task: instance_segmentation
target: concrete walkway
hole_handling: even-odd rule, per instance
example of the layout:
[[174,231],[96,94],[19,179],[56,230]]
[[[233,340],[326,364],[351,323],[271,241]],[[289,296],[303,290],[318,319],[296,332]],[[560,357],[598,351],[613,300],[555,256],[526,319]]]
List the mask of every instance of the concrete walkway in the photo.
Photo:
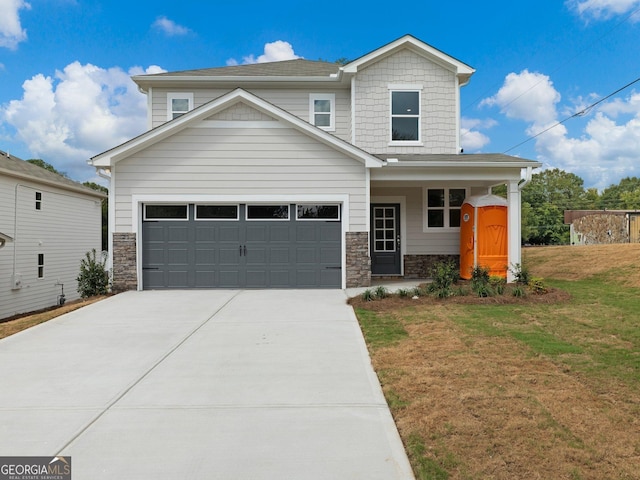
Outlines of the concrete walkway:
[[236,291],[131,291],[88,306],[0,341],[0,456],[72,456],[73,480],[128,479],[359,479],[374,480],[413,479],[408,461],[369,359],[353,310],[345,304],[346,293],[339,290],[270,290]]

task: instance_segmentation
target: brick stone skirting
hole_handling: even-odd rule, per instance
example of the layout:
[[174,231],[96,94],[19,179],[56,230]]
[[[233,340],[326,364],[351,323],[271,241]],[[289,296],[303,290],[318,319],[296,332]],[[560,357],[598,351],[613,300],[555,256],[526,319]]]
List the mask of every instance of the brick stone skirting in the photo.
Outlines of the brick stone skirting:
[[119,293],[124,291],[137,289],[136,240],[136,233],[113,233],[113,282],[112,289],[114,293]]
[[371,261],[368,254],[369,244],[369,236],[368,232],[346,232],[346,288],[359,287],[367,287],[371,285]]
[[454,260],[459,267],[460,255],[404,255],[404,278],[427,278],[431,277],[431,272],[434,265],[440,262],[445,262],[449,260]]

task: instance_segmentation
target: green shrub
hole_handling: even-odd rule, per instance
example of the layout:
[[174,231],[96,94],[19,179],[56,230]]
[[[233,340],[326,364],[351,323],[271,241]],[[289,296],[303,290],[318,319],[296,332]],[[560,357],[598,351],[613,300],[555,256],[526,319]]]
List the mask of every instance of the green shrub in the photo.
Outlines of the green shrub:
[[535,294],[546,294],[548,291],[548,289],[542,278],[536,277],[531,277],[528,285],[530,290]]
[[371,301],[375,299],[375,295],[373,291],[369,289],[366,289],[362,294],[362,299],[365,301]]
[[379,299],[383,299],[388,297],[389,296],[389,292],[386,287],[385,287],[381,285],[375,288],[374,294],[375,298]]
[[101,254],[99,258],[95,248],[91,252],[87,252],[85,258],[81,260],[80,268],[80,272],[77,278],[78,286],[77,290],[83,298],[100,295],[106,295],[109,291],[109,272],[105,269],[106,261],[106,257]]
[[411,292],[411,290],[403,288],[399,288],[401,289],[398,289],[397,293],[400,298],[405,298],[410,296]]
[[515,297],[519,297],[519,298],[527,296],[526,295],[526,291],[524,287],[520,285],[517,285],[513,287],[512,291],[512,295]]
[[477,296],[482,297],[486,297],[493,296],[494,292],[490,284],[490,277],[489,268],[478,265],[472,269],[471,284],[471,289]]
[[439,298],[445,298],[453,295],[454,293],[452,287],[460,280],[459,269],[453,260],[448,260],[450,261],[438,262],[431,268],[432,281],[427,288],[429,293],[433,294]]
[[496,276],[490,276],[489,280],[489,284],[493,291],[498,295],[503,295],[505,291],[506,283],[506,279],[502,277]]
[[530,273],[527,267],[522,264],[517,263],[513,265],[510,269],[513,275],[514,275],[515,283],[522,285],[529,285],[531,277]]

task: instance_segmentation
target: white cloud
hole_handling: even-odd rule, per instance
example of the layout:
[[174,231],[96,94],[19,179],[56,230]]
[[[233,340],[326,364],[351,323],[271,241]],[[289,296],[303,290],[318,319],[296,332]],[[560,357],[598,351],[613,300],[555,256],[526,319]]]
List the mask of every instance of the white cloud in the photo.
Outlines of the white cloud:
[[460,134],[461,145],[464,151],[469,152],[476,152],[481,151],[484,147],[490,143],[490,138],[479,130],[484,130],[489,129],[498,124],[494,119],[472,119],[464,117],[461,120],[461,136]]
[[146,128],[146,97],[139,91],[129,76],[146,73],[158,73],[165,70],[155,66],[145,69],[135,67],[126,72],[118,67],[106,69],[89,64],[84,65],[74,62],[66,66],[63,71],[57,71],[53,77],[38,74],[23,83],[23,98],[9,102],[0,109],[0,119],[16,130],[16,140],[23,142],[34,156],[43,159],[76,179],[83,179],[93,174],[93,169],[87,166],[86,161],[92,156],[115,146],[143,132]]
[[[586,19],[602,20],[606,20],[618,15],[623,15],[633,11],[640,6],[640,0],[567,0],[566,3],[570,9],[574,11],[580,16]],[[633,15],[631,18],[632,21],[640,21],[640,15]]]
[[[579,175],[585,182],[585,186],[602,188],[619,183],[620,179],[627,176],[640,176],[640,93],[633,92],[626,98],[620,98],[598,105],[593,112],[588,111],[586,115],[593,115],[584,127],[579,137],[571,137],[567,128],[576,120],[570,119],[565,123],[557,125],[559,121],[557,107],[560,97],[549,77],[538,73],[532,74],[526,70],[518,74],[512,73],[507,76],[503,86],[496,95],[482,101],[483,105],[497,106],[506,117],[523,120],[528,123],[526,132],[530,137],[552,127],[534,139],[539,162]],[[586,98],[595,98],[592,93]]]
[[152,26],[160,30],[164,33],[169,36],[179,36],[186,35],[192,31],[186,27],[177,24],[173,21],[169,19],[165,16],[160,16],[155,21]]
[[22,9],[31,9],[30,4],[22,0],[0,0],[0,47],[12,49],[16,49],[19,43],[26,40],[27,36],[26,30],[22,28],[18,12]]
[[[279,40],[265,44],[264,53],[256,58],[253,54],[243,57],[243,64],[248,64],[273,62],[303,58],[295,54],[294,50],[291,44],[285,41]],[[233,58],[232,58],[227,61],[227,65],[231,66],[234,65],[238,65],[239,62]]]

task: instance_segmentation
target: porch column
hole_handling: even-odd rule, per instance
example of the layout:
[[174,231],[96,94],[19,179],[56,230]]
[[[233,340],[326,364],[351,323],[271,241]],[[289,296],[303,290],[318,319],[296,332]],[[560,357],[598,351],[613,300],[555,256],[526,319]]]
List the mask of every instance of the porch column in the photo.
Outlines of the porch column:
[[507,195],[508,207],[508,260],[509,264],[507,274],[507,281],[512,283],[515,279],[511,271],[511,267],[517,264],[521,264],[521,193],[518,181],[510,181],[507,186],[508,196]]

